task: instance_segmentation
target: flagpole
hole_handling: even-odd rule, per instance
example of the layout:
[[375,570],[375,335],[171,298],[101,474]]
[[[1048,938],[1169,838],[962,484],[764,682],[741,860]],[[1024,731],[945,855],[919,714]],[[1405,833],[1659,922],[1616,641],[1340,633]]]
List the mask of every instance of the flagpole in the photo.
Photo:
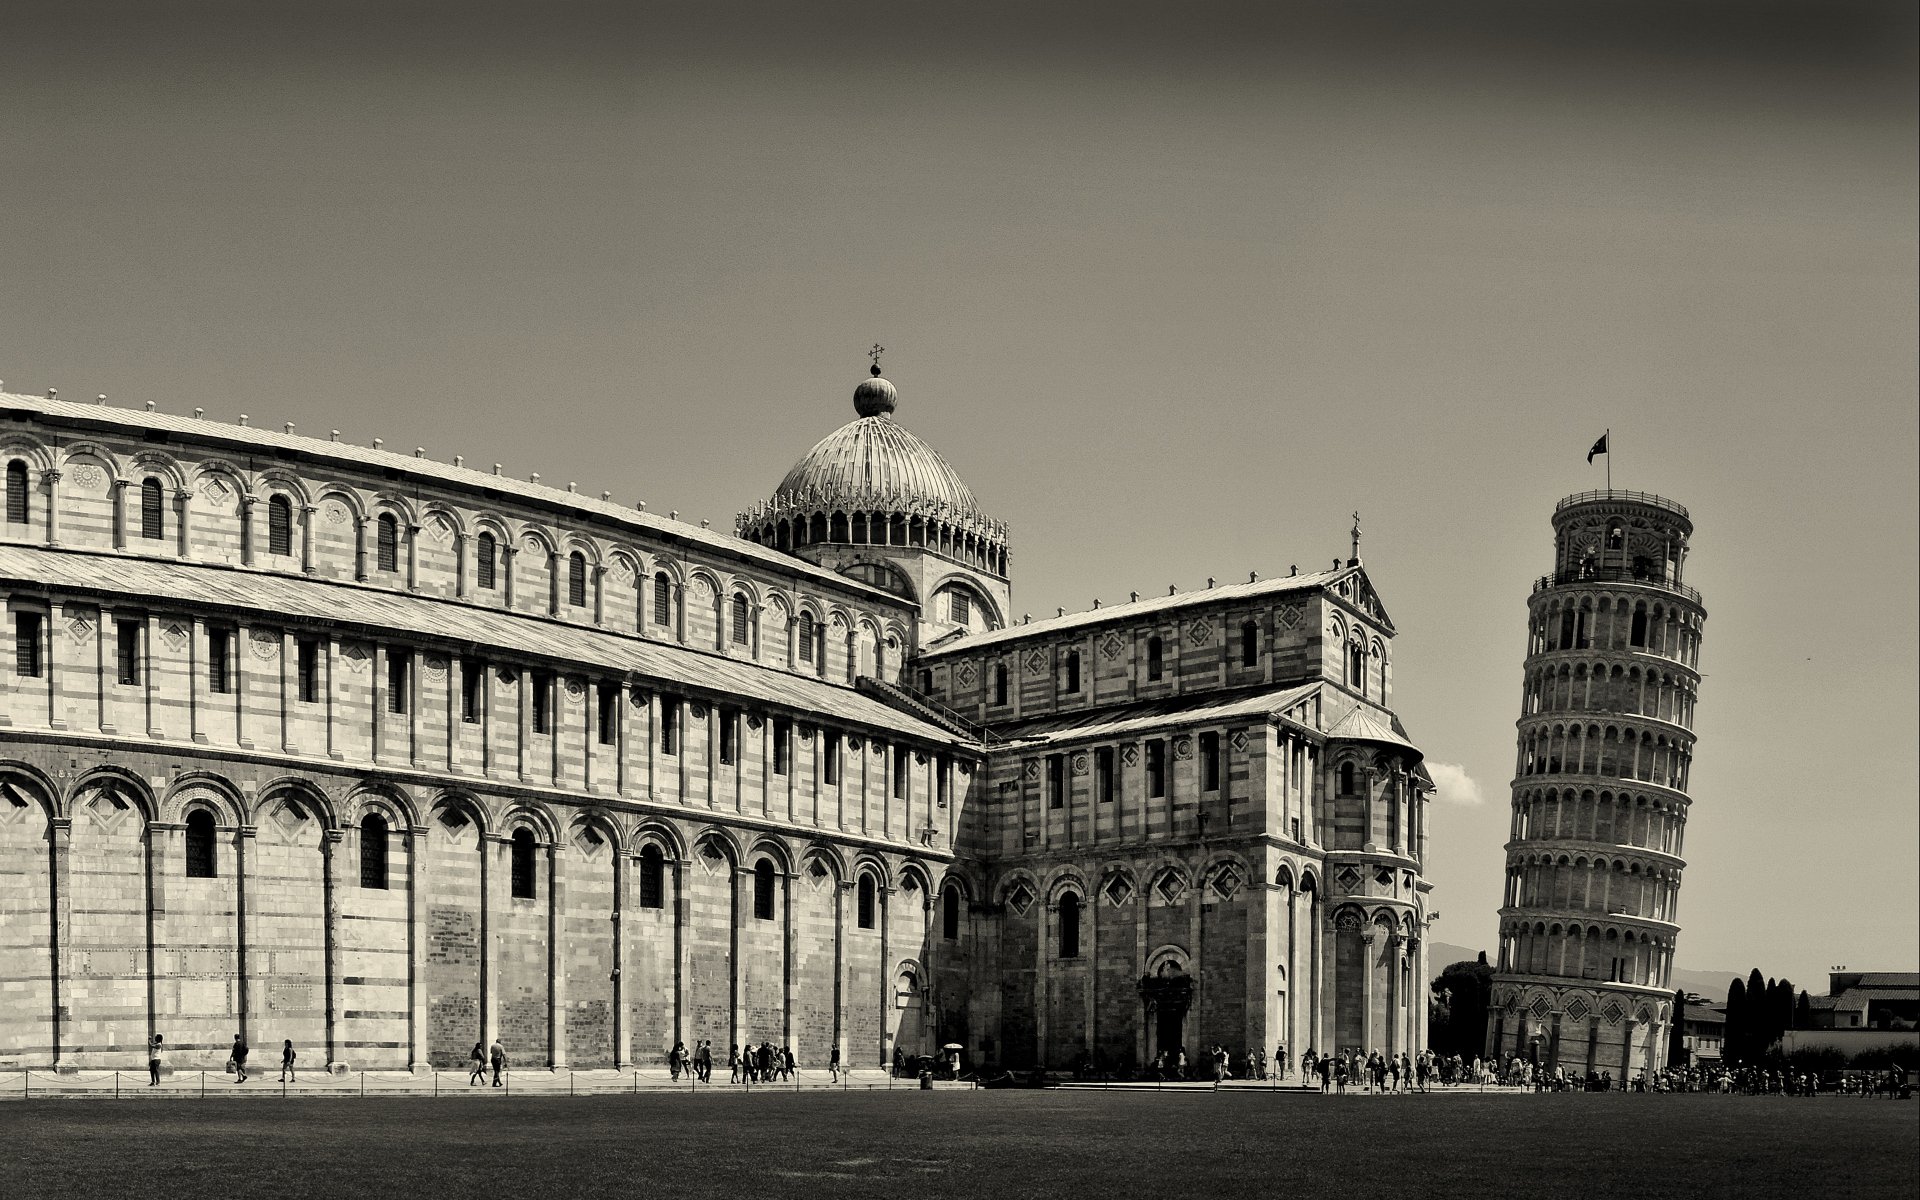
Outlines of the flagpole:
[[1607,459],[1607,488],[1611,492],[1611,464],[1613,455],[1612,451],[1611,434],[1610,426],[1606,431]]

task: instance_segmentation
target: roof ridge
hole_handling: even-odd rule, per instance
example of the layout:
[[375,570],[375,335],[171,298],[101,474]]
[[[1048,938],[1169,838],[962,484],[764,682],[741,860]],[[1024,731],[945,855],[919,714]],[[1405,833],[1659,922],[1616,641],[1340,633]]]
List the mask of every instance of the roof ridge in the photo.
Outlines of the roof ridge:
[[1153,612],[1247,599],[1321,587],[1362,569],[1358,565],[1219,586],[1124,602],[969,635],[940,646],[923,649],[919,656],[924,659],[984,645],[998,645],[1028,636],[1043,636],[1060,630],[1113,621],[1124,621]]

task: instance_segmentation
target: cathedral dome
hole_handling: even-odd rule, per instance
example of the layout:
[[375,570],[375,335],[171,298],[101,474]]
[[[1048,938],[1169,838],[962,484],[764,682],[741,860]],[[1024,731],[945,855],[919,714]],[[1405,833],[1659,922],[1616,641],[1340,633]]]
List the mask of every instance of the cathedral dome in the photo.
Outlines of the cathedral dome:
[[984,515],[970,487],[935,449],[892,419],[899,393],[875,368],[872,377],[861,381],[853,393],[857,418],[822,438],[788,471],[768,501],[737,518],[742,536],[783,549],[822,543],[935,546],[965,561],[978,561],[1004,569],[1005,526]]
[[932,447],[884,414],[860,416],[819,441],[785,476],[773,495],[775,503],[813,498],[861,509],[901,510],[928,507],[962,517],[979,516],[978,504],[970,488]]

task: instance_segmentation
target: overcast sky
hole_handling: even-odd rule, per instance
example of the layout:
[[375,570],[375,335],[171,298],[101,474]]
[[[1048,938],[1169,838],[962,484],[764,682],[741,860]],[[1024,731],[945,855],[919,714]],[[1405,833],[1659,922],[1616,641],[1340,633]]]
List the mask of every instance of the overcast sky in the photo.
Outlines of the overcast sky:
[[1916,122],[1913,6],[1347,3],[1316,14],[1278,4],[457,6],[29,4],[0,11],[0,374],[9,389],[189,410],[492,463],[724,526],[844,419],[873,341],[902,394],[898,419],[939,448],[1012,531],[1016,609],[1033,613],[1331,562],[1359,508],[1368,567],[1398,626],[1395,705],[1447,784],[1430,863],[1442,941],[1493,947],[1530,581],[1549,569],[1554,501],[1605,479],[1583,452],[1610,426],[1615,484],[1677,498],[1697,521],[1688,577],[1708,603],[1679,966],[1788,975],[1819,992],[1828,966],[1913,970],[1920,943],[1916,813]]

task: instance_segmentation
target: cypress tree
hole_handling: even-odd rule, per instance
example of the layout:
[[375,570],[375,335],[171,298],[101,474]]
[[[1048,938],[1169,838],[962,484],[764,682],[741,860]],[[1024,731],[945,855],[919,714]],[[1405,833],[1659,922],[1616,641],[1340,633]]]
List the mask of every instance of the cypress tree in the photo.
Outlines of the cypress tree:
[[1669,1048],[1667,1059],[1669,1067],[1685,1068],[1688,1064],[1688,1054],[1684,1037],[1687,1007],[1686,994],[1684,990],[1675,990]]
[[1810,1015],[1810,999],[1807,991],[1803,990],[1799,992],[1794,1014],[1793,1029],[1812,1029]]
[[1744,1061],[1743,1023],[1746,1015],[1745,986],[1740,979],[1736,978],[1731,981],[1728,991],[1726,1007],[1726,1020],[1723,1052],[1728,1061],[1738,1063]]

